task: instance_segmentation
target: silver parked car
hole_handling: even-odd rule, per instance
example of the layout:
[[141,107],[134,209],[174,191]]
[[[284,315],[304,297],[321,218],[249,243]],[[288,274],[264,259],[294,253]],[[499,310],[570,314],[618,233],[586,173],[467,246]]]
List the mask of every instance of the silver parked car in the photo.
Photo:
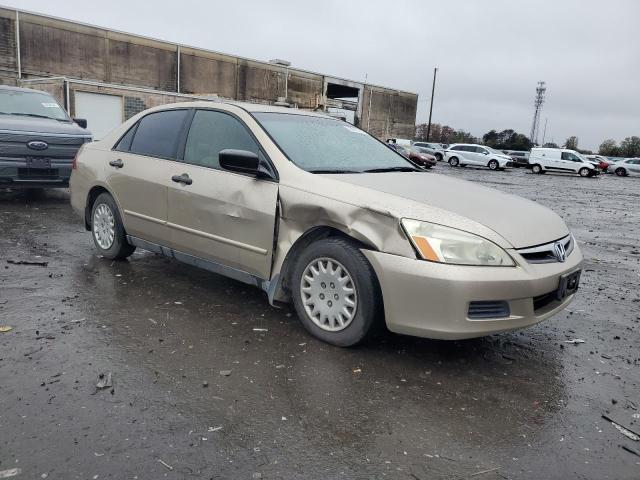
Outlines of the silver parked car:
[[627,158],[609,165],[608,170],[614,173],[619,176],[636,176],[640,175],[640,158]]
[[256,104],[196,102],[161,106],[136,115],[100,141],[83,145],[71,177],[71,204],[91,232],[97,252],[109,259],[125,259],[138,247],[251,284],[265,291],[270,302],[292,302],[303,326],[317,338],[336,345],[349,346],[365,340],[384,325],[394,332],[441,339],[469,338],[522,328],[545,320],[568,305],[578,288],[582,254],[562,218],[537,203],[454,178],[425,172],[364,131],[323,114]]

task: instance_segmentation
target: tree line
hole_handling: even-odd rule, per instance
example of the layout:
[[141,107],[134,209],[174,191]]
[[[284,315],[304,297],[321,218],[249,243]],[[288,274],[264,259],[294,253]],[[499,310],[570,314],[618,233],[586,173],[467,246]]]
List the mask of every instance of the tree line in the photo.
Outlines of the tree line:
[[[528,151],[535,146],[526,135],[519,133],[512,129],[506,129],[499,132],[493,129],[486,133],[480,138],[476,137],[470,133],[463,130],[457,130],[447,125],[433,123],[427,139],[428,123],[416,124],[415,135],[416,140],[445,144],[462,143],[481,143],[487,146],[500,150]],[[635,136],[627,137],[618,144],[614,139],[607,139],[599,146],[598,153],[603,156],[622,157],[640,157],[640,136]],[[579,148],[579,138],[575,136],[569,136],[561,147],[578,151],[584,154],[592,154],[592,151]],[[555,142],[544,143],[543,147],[554,148],[560,148]]]
[[[483,135],[481,139],[463,130],[457,130],[447,125],[432,124],[428,141],[436,143],[450,144],[455,143],[481,143],[490,147],[501,150],[528,150],[533,146],[527,136],[517,132],[512,129],[506,129],[502,131],[491,130]],[[428,124],[425,123],[416,125],[415,140],[427,141],[427,134]]]

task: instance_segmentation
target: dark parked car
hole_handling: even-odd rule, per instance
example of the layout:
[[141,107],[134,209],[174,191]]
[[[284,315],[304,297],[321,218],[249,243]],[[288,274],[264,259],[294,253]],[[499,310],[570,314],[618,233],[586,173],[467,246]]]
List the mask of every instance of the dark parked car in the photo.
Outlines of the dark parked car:
[[0,186],[68,187],[74,157],[81,146],[85,143],[91,141],[91,133],[80,125],[87,126],[85,121],[71,119],[66,112],[51,95],[41,91],[0,85]]
[[529,156],[529,152],[521,151],[507,151],[506,154],[511,157],[514,167],[528,167],[529,165],[528,160]]

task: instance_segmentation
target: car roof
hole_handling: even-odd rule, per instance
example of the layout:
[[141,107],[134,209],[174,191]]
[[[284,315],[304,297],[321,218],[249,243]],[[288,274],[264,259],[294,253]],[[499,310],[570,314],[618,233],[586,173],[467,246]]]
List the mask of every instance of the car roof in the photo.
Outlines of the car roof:
[[264,104],[245,102],[223,100],[214,99],[216,100],[208,100],[181,102],[165,104],[154,107],[148,110],[157,111],[178,108],[214,108],[218,105],[225,105],[237,107],[251,113],[278,113],[295,115],[310,116],[339,120],[329,115],[309,110],[305,110],[297,108],[277,106]]
[[45,91],[34,89],[24,88],[15,86],[5,85],[0,85],[0,90],[23,91],[21,92],[36,93],[45,94],[50,96],[51,94]]

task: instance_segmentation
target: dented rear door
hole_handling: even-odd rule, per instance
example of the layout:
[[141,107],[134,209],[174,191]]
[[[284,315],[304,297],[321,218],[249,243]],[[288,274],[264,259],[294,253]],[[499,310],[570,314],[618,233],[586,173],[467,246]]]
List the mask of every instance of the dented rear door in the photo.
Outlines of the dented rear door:
[[183,163],[177,164],[172,175],[184,181],[171,181],[168,196],[168,226],[170,231],[171,245],[176,250],[240,270],[265,279],[269,278],[273,251],[278,183],[220,169],[218,161],[218,152],[227,148],[251,151],[262,154],[257,142],[244,125],[238,118],[227,113],[210,110],[198,110],[194,116],[184,150]]

